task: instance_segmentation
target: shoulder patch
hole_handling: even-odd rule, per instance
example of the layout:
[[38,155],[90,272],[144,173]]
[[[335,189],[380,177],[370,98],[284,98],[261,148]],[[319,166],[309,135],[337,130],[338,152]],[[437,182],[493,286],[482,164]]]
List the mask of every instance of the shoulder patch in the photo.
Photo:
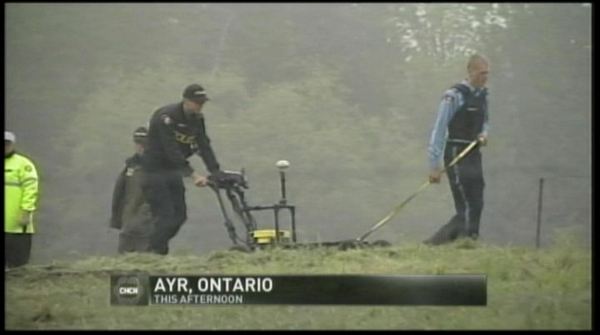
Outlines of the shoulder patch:
[[167,115],[162,115],[161,118],[163,120],[164,124],[169,125],[173,122],[171,118]]

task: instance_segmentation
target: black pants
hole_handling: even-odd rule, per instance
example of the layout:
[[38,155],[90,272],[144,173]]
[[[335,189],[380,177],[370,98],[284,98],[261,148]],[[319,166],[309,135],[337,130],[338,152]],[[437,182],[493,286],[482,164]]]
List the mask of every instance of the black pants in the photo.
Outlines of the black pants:
[[143,184],[143,192],[151,208],[152,215],[156,218],[154,230],[150,238],[150,248],[152,252],[164,255],[168,254],[169,248],[168,244],[170,239],[176,235],[180,228],[187,219],[185,197],[185,189],[182,178],[179,174],[173,171],[165,171],[163,172],[149,172],[145,174]]
[[29,262],[31,250],[32,242],[32,234],[5,233],[5,266],[10,268],[17,267],[27,264]]
[[[451,168],[447,170],[448,178],[454,201],[456,213],[447,224],[443,226],[429,239],[425,242],[436,245],[450,242],[460,237],[465,237],[478,238],[479,234],[480,219],[483,207],[483,193],[485,184],[483,176],[481,153],[478,148],[475,148],[460,161]],[[458,144],[448,143],[446,146],[444,159],[446,166],[469,144]]]

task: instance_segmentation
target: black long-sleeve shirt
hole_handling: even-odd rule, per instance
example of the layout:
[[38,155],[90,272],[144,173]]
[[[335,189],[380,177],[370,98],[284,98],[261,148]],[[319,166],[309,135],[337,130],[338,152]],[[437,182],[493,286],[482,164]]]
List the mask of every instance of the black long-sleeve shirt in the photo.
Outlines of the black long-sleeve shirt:
[[213,173],[221,169],[210,144],[210,140],[207,135],[203,117],[187,118],[183,111],[183,102],[162,107],[153,114],[150,121],[147,146],[144,153],[143,166],[149,171],[176,170],[184,176],[190,176],[194,171],[187,160],[195,151],[202,158],[209,172]]

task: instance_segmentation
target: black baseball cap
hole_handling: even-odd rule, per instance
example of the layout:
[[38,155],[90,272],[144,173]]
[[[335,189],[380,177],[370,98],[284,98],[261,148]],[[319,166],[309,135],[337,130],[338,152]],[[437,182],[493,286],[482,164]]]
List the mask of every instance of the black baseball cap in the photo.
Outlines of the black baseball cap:
[[197,102],[204,102],[208,100],[210,100],[207,96],[207,95],[204,89],[201,85],[197,84],[191,84],[184,89],[183,96],[184,98]]

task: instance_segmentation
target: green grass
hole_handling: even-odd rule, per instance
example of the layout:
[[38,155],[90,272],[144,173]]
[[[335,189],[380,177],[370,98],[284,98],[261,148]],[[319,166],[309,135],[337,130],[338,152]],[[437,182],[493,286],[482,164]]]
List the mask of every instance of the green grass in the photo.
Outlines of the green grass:
[[[153,255],[135,254],[117,257],[96,257],[71,263],[55,263],[43,266],[27,266],[6,272],[6,301],[5,324],[7,329],[591,329],[591,251],[580,247],[573,239],[563,238],[553,246],[539,250],[519,247],[501,247],[466,241],[458,241],[447,246],[431,247],[416,244],[370,249],[356,249],[344,251],[332,249],[292,250],[275,249],[259,251],[249,254],[231,251],[220,251],[201,256],[179,253],[164,257]],[[488,277],[488,303],[486,307],[382,306],[317,306],[253,305],[231,306],[110,306],[109,301],[109,284],[110,272],[145,271],[151,274],[334,274],[440,274],[485,273]]]

